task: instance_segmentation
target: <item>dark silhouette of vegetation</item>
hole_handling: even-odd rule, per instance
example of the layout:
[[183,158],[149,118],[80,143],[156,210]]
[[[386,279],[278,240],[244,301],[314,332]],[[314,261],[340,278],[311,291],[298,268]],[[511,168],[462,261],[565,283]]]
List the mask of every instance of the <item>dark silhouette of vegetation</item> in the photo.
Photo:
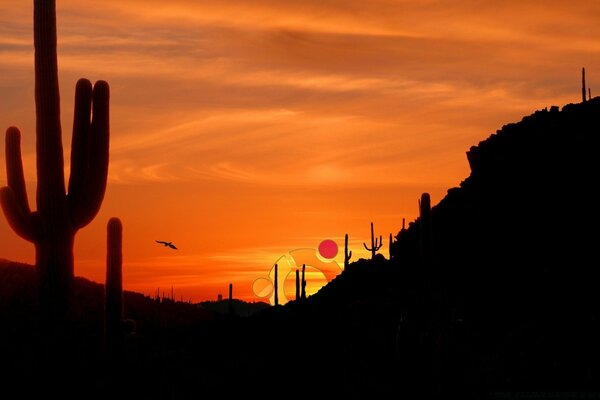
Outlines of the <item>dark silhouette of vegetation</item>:
[[35,89],[36,121],[37,187],[37,211],[31,211],[27,197],[20,147],[20,131],[15,127],[8,128],[6,135],[7,186],[0,189],[0,200],[5,215],[10,225],[17,234],[35,245],[36,255],[36,265],[43,297],[42,303],[51,319],[65,317],[70,285],[74,276],[73,245],[76,232],[91,222],[99,210],[104,196],[107,181],[109,142],[109,85],[103,81],[98,81],[94,86],[86,79],[79,80],[76,86],[70,176],[67,192],[65,185],[57,61],[56,13],[54,0],[34,0]]
[[228,308],[229,306],[229,315],[232,316],[234,315],[233,300],[233,285],[231,282],[229,285]]
[[[247,317],[271,307],[270,303],[260,302],[248,302],[234,298],[232,301],[232,307],[236,316],[241,317]],[[228,300],[218,300],[216,301],[205,301],[198,303],[198,305],[214,314],[215,318],[220,321],[223,321],[229,317],[229,304]]]
[[423,193],[419,201],[420,221],[420,239],[421,257],[422,263],[426,268],[430,268],[433,260],[433,233],[432,224],[431,201],[429,193]]
[[120,359],[123,351],[123,336],[124,332],[123,313],[122,260],[122,226],[121,221],[117,218],[111,218],[108,223],[107,228],[107,263],[105,293],[105,341],[108,354],[113,358]]
[[345,234],[345,241],[344,260],[344,270],[348,268],[352,255],[352,251],[348,251],[348,234]]
[[587,95],[586,87],[585,72],[585,68],[582,68],[582,102],[586,102],[586,93]]
[[300,284],[299,271],[300,270],[296,269],[295,274],[295,300],[299,300],[300,298]]
[[305,301],[307,297],[306,294],[306,288],[305,269],[306,268],[305,264],[302,265],[301,284],[301,297],[300,295],[301,300]]
[[371,252],[372,254],[372,259],[376,259],[375,258],[377,252],[382,246],[383,245],[382,236],[380,235],[379,239],[375,238],[374,235],[373,223],[371,221],[371,247],[367,247],[366,243],[362,242],[366,250]]
[[278,292],[278,266],[276,263],[274,266],[274,304],[275,306],[279,305]]

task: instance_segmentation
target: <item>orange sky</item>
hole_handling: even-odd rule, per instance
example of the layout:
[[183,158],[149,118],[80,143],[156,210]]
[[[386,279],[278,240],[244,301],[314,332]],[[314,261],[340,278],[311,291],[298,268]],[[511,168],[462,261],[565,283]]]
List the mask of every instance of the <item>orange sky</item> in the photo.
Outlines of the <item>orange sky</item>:
[[[586,65],[592,93],[600,73],[600,2],[586,0],[556,1],[415,1],[393,0],[359,1],[193,0],[58,0],[59,58],[65,159],[69,158],[74,86],[78,77],[107,80],[111,86],[111,158],[107,194],[98,217],[76,236],[76,274],[104,282],[105,226],[111,216],[120,216],[124,225],[124,288],[150,294],[160,287],[192,300],[215,299],[233,281],[235,297],[253,300],[252,281],[268,275],[271,265],[290,250],[317,247],[322,239],[334,239],[343,247],[343,233],[349,233],[354,259],[368,256],[361,243],[370,239],[369,223],[374,220],[376,232],[383,234],[387,256],[387,235],[400,229],[402,217],[412,220],[417,214],[417,197],[429,190],[434,204],[469,174],[464,151],[505,124],[543,107],[580,101],[580,68]],[[34,199],[35,183],[32,17],[32,1],[0,0],[0,129],[18,125],[23,133],[24,160],[30,198]],[[33,263],[33,246],[14,235],[3,216],[0,220],[0,258]],[[155,239],[172,241],[181,249],[176,252],[153,243]],[[4,162],[0,163],[0,183],[6,185]]]

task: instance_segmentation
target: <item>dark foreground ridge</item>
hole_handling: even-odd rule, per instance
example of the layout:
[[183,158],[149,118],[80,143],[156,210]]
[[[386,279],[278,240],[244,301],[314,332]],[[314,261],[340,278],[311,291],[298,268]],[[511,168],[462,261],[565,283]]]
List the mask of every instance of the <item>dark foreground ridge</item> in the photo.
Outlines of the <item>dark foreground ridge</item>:
[[509,392],[536,392],[550,396],[559,392],[584,392],[591,395],[600,390],[600,330],[598,252],[598,209],[591,194],[598,179],[598,137],[600,133],[600,99],[536,112],[517,123],[508,125],[467,152],[472,174],[431,209],[430,225],[418,219],[396,234],[391,261],[378,254],[373,260],[358,260],[318,293],[303,301],[269,308],[246,319],[183,304],[163,305],[130,292],[125,295],[125,318],[135,321],[135,332],[128,335],[124,358],[115,365],[102,354],[102,287],[80,282],[88,295],[79,295],[76,314],[69,332],[75,351],[58,356],[44,347],[44,333],[37,330],[33,279],[15,285],[15,270],[32,272],[24,267],[0,267],[0,360],[9,369],[7,382],[34,391],[30,382],[50,382],[63,395],[106,396],[123,386],[121,394],[139,398],[201,398],[215,393],[227,398],[237,395],[266,398],[341,396],[351,398],[448,398],[459,393],[465,398],[507,398]]

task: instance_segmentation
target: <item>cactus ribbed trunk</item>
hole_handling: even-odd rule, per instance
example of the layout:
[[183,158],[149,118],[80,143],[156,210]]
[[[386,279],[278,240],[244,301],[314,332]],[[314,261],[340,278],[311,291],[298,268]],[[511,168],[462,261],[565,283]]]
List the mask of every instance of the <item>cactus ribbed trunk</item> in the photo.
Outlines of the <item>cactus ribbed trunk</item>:
[[67,306],[70,296],[74,270],[74,261],[73,252],[74,234],[69,232],[61,232],[58,234],[45,236],[43,240],[41,240],[35,244],[36,256],[36,268],[40,284],[42,302],[42,306],[48,317],[62,319],[67,311]]
[[122,353],[123,339],[123,296],[122,273],[122,226],[121,221],[117,218],[111,218],[108,223],[107,228],[107,264],[105,290],[105,337],[107,352],[113,356],[118,356]]
[[37,194],[38,213],[42,216],[41,239],[35,243],[37,272],[40,278],[42,292],[47,301],[65,302],[74,272],[73,252],[74,230],[70,227],[65,192],[63,151],[62,146],[62,132],[60,118],[60,100],[58,79],[56,17],[55,1],[45,1],[35,0],[34,7],[35,86],[36,120],[36,143],[37,165],[37,177],[38,181]]

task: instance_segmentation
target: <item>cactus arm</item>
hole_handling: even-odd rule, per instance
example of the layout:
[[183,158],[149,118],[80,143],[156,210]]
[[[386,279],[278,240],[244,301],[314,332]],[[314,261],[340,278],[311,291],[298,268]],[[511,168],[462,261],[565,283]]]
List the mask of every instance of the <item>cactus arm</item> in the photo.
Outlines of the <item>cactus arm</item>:
[[348,260],[350,260],[352,256],[352,251],[349,251],[348,256]]
[[28,241],[34,242],[38,236],[38,231],[36,228],[35,220],[32,213],[24,213],[21,208],[12,189],[9,187],[4,187],[0,189],[0,203],[4,213],[10,226],[19,236]]
[[5,155],[8,186],[0,189],[0,200],[2,208],[10,226],[17,234],[26,240],[33,242],[39,232],[36,231],[33,217],[28,202],[21,155],[20,140],[21,136],[19,130],[14,127],[9,127],[6,133],[6,157]]
[[73,203],[71,210],[72,220],[76,228],[80,228],[90,223],[99,211],[105,192],[108,172],[109,152],[109,87],[107,83],[103,81],[98,81],[94,86],[93,91],[91,132],[90,139],[90,152],[86,178],[84,184],[83,195],[80,200]]
[[367,251],[370,251],[373,250],[368,247],[367,246],[363,241],[363,245]]
[[70,175],[68,189],[68,197],[70,209],[74,210],[77,203],[83,194],[89,164],[90,144],[90,122],[92,98],[92,85],[87,79],[80,79],[76,84],[73,130],[71,149],[71,162]]
[[20,144],[21,140],[21,134],[17,127],[11,127],[7,129],[5,141],[6,167],[8,187],[12,190],[16,204],[24,215],[28,215],[31,211],[28,201],[24,176],[21,154],[21,148]]

